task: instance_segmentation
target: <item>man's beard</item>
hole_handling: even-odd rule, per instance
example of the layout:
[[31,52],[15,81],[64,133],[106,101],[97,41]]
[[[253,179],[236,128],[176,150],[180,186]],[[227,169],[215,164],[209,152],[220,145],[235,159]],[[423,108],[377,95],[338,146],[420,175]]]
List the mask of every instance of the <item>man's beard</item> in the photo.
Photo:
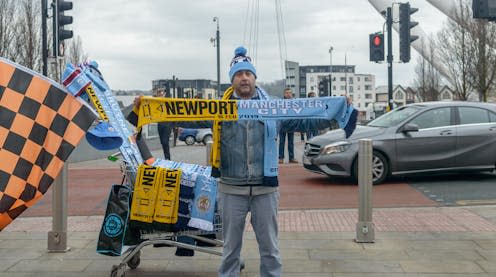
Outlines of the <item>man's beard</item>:
[[255,91],[254,85],[253,87],[249,85],[240,85],[239,87],[238,85],[237,91],[236,91],[239,97],[244,98],[250,98],[254,95]]

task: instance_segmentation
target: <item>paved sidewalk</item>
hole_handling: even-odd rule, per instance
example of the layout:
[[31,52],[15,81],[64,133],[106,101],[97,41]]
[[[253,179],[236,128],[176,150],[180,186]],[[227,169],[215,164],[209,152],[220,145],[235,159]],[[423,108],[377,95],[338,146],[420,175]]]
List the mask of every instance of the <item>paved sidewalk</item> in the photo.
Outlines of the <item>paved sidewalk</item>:
[[[284,276],[374,277],[496,277],[496,205],[485,206],[374,208],[375,243],[355,243],[355,227],[358,215],[357,209],[331,209],[285,210],[279,212],[280,242]],[[51,217],[19,217],[0,233],[0,277],[25,276],[110,276],[111,266],[121,262],[121,257],[108,257],[95,253],[96,243],[103,216],[70,216],[68,220],[68,244],[70,251],[63,253],[47,253],[47,234],[51,229]],[[162,248],[144,247],[138,269],[126,271],[126,276],[215,276],[221,257],[196,251],[195,257],[178,257],[174,255],[175,248]],[[241,276],[258,276],[259,259],[257,246],[254,234],[248,224],[242,254],[246,264]],[[103,160],[71,164],[75,168],[99,167],[116,165]],[[187,150],[199,152],[186,162],[202,163],[204,150],[200,147],[194,147]]]
[[[377,277],[441,277],[454,276],[467,277],[476,276],[483,277],[496,276],[496,206],[471,206],[467,207],[392,208],[373,209],[376,237],[375,243],[354,243],[357,210],[350,209],[281,211],[279,215],[281,252],[283,260],[283,276]],[[120,258],[103,256],[95,252],[97,238],[102,216],[69,217],[68,224],[68,246],[72,249],[66,253],[46,253],[47,233],[51,228],[51,218],[19,218],[0,233],[0,276],[110,276],[111,265],[120,263]],[[145,247],[141,256],[141,265],[135,270],[128,270],[125,276],[215,276],[220,257],[196,251],[195,257],[174,257],[174,248],[161,248]],[[243,257],[247,266],[240,276],[258,276],[258,252],[253,232],[248,225],[244,241]]]

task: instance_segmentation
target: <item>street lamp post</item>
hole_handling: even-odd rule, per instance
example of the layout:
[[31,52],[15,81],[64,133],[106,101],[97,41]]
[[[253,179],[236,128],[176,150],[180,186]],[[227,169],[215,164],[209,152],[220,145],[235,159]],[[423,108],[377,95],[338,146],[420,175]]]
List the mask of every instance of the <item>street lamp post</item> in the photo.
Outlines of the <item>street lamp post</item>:
[[217,98],[219,98],[221,93],[220,90],[221,85],[220,82],[220,39],[219,22],[219,18],[214,16],[213,21],[217,23],[216,36],[216,40],[217,60]]
[[328,96],[332,96],[332,75],[331,77],[332,73],[332,53],[333,49],[332,45],[329,49],[330,59],[329,77],[329,83]]

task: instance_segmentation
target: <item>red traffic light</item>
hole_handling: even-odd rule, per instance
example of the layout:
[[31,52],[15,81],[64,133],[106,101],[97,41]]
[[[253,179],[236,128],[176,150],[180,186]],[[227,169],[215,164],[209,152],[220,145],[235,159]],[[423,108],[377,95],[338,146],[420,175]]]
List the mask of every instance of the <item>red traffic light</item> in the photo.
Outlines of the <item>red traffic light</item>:
[[380,46],[382,44],[382,40],[381,36],[377,35],[373,38],[373,44],[376,46]]
[[384,61],[384,56],[385,58],[384,51],[384,35],[381,33],[372,33],[374,34],[369,34],[370,60],[370,61],[377,62]]

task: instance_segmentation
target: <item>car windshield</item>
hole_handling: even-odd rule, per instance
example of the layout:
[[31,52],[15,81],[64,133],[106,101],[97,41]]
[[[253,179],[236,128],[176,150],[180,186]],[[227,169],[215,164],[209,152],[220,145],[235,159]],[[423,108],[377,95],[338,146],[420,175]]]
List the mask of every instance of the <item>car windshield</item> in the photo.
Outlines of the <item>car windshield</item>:
[[393,110],[393,111],[386,113],[379,117],[368,123],[367,126],[378,127],[385,127],[383,128],[394,126],[398,124],[406,119],[411,115],[419,110],[419,106],[408,106],[406,107],[401,107]]

